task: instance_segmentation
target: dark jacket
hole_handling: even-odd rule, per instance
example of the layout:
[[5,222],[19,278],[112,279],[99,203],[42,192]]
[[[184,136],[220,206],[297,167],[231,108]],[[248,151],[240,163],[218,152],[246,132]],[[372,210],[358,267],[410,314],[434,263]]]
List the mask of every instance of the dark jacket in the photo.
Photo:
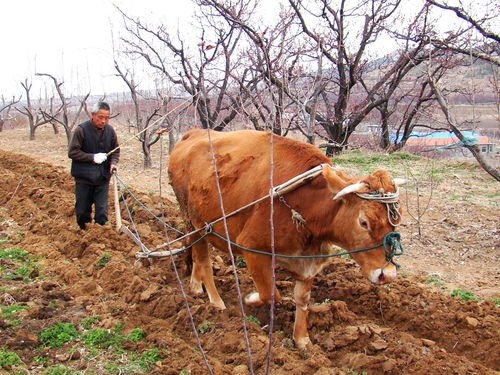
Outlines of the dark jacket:
[[73,134],[68,151],[68,156],[72,159],[71,174],[75,178],[77,182],[83,182],[88,184],[97,185],[108,182],[111,176],[110,171],[110,164],[117,165],[119,158],[119,149],[113,152],[103,164],[95,164],[93,161],[94,154],[100,152],[107,153],[119,146],[116,134],[113,128],[109,124],[105,125],[103,129],[99,129],[89,120],[77,126]]

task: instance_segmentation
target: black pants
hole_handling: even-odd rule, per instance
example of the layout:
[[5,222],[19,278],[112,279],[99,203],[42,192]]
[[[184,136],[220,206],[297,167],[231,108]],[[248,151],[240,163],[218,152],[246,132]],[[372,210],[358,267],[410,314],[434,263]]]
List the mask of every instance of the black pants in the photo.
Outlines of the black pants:
[[82,229],[85,229],[85,224],[91,222],[92,205],[94,204],[95,208],[94,218],[94,222],[104,226],[108,219],[108,197],[109,181],[99,185],[91,185],[79,182],[76,182],[75,193],[76,200],[75,207],[77,223]]

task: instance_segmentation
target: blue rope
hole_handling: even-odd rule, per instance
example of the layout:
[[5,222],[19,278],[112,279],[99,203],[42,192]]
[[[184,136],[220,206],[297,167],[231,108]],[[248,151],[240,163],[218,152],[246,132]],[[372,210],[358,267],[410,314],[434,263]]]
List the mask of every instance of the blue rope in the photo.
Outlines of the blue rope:
[[[392,258],[404,254],[404,249],[401,242],[401,235],[397,232],[390,232],[385,235],[381,244],[369,247],[357,249],[340,253],[330,254],[306,255],[300,255],[274,254],[274,256],[284,258],[310,259],[335,257],[372,250],[383,246],[385,252],[386,260],[394,264],[399,270],[400,266]],[[260,250],[250,248],[240,245],[213,231],[209,231],[191,244],[174,254],[177,255],[186,251],[210,234],[242,250],[262,255],[272,256],[272,253]]]

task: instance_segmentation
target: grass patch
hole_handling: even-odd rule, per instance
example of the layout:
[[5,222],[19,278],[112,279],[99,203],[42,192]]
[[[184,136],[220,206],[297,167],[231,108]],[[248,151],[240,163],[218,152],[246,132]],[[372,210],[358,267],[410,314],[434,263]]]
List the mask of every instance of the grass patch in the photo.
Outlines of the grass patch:
[[35,356],[33,359],[35,362],[44,365],[42,364],[47,364],[49,361],[50,360],[49,357],[43,356]]
[[445,283],[443,281],[436,277],[428,277],[425,281],[425,282],[441,288],[444,289],[446,289]]
[[94,317],[89,317],[82,319],[82,321],[80,323],[83,329],[87,330],[91,329],[94,324],[100,320],[100,316],[92,316]]
[[110,331],[106,329],[100,328],[96,328],[91,330],[87,333],[82,336],[82,341],[88,346],[94,347],[107,348],[113,346],[121,346],[122,342],[121,337]]
[[0,351],[0,368],[7,368],[7,367],[20,365],[23,363],[17,354],[14,352],[7,351],[5,348],[1,348]]
[[9,306],[1,306],[0,308],[1,314],[1,318],[7,320],[13,319],[15,315],[20,312],[24,310],[28,309],[28,306],[11,305]]
[[7,267],[0,267],[1,276],[5,279],[10,280],[20,280],[27,283],[32,278],[38,277],[39,275],[40,266],[34,263],[40,258],[33,256],[28,252],[19,248],[8,248],[6,249],[0,249],[0,259],[11,261],[12,263],[8,263]]
[[69,368],[64,365],[60,364],[61,365],[56,365],[48,367],[43,373],[43,375],[73,375],[80,374],[80,372],[78,372]]
[[146,336],[145,332],[142,329],[138,328],[134,328],[126,337],[127,340],[134,342],[138,342],[145,338]]
[[401,164],[410,161],[420,160],[422,157],[403,152],[398,152],[390,154],[374,153],[368,153],[357,150],[347,150],[340,155],[333,158],[332,161],[334,165],[343,166],[349,168],[351,168],[360,173],[367,173],[372,172],[377,169],[383,168],[388,170],[392,173],[400,171]]
[[79,337],[79,333],[76,328],[72,323],[58,323],[44,330],[40,334],[40,340],[44,345],[52,348],[61,347],[66,343],[74,340]]
[[138,355],[136,353],[132,353],[131,360],[131,364],[137,365],[141,370],[145,372],[149,372],[155,363],[162,360],[164,356],[162,356],[157,348],[152,349],[144,352]]
[[113,374],[126,374],[149,373],[156,362],[160,361],[164,358],[160,353],[159,349],[153,348],[142,353],[132,352],[127,354],[125,358],[122,356],[119,360],[113,361],[108,361],[104,366],[106,373]]
[[26,251],[18,248],[12,248],[8,249],[0,249],[0,259],[15,260],[23,260],[28,259],[29,255],[30,254]]
[[455,297],[460,299],[464,301],[474,300],[478,300],[478,299],[473,293],[460,289],[454,289],[451,294],[452,297]]
[[96,348],[108,348],[112,347],[118,349],[122,349],[124,341],[138,342],[145,338],[146,336],[145,332],[139,328],[132,329],[127,335],[123,335],[123,325],[117,325],[113,331],[101,328],[95,328],[90,330],[82,335],[82,340],[86,346]]

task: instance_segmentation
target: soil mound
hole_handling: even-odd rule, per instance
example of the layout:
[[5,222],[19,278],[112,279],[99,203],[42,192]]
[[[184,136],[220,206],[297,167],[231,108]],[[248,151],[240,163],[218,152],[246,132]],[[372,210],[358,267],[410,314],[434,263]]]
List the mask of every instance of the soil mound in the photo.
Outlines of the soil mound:
[[[189,282],[183,257],[174,257],[175,267],[170,259],[155,260],[152,264],[136,261],[137,246],[125,235],[116,233],[112,226],[91,225],[87,231],[78,231],[73,214],[74,199],[72,179],[63,168],[37,162],[29,157],[0,151],[0,204],[4,216],[10,217],[24,234],[17,239],[19,247],[44,258],[41,262],[43,273],[56,277],[57,283],[40,281],[35,289],[18,291],[17,300],[59,300],[65,309],[37,308],[24,318],[13,338],[12,331],[0,331],[0,341],[10,348],[19,348],[21,340],[27,346],[16,351],[29,358],[31,352],[26,336],[61,319],[75,321],[88,314],[100,315],[102,327],[112,327],[121,320],[128,327],[141,327],[158,347],[169,348],[169,357],[157,365],[155,374],[178,374],[181,369],[190,369],[192,374],[207,374],[207,362],[215,374],[249,374],[249,364],[239,298],[227,254],[214,252],[214,266],[217,285],[228,309],[222,312],[210,307],[205,296],[195,297],[183,293]],[[462,301],[428,289],[409,276],[387,286],[377,287],[363,279],[356,265],[348,259],[336,258],[317,278],[312,293],[313,304],[309,318],[309,329],[314,346],[303,352],[294,348],[291,338],[294,317],[293,284],[289,275],[278,270],[278,287],[285,299],[276,307],[272,340],[270,374],[346,374],[365,371],[369,374],[496,374],[500,369],[500,320],[497,307],[490,301]],[[271,316],[268,308],[245,308],[246,315],[256,317],[245,323],[255,374],[264,374],[269,351],[268,324]],[[149,216],[129,194],[124,195],[144,242],[151,248],[178,235]],[[174,228],[184,229],[175,203],[151,194],[133,193],[157,216]],[[253,289],[246,269],[239,268],[240,287],[244,295]],[[16,237],[4,222],[0,227],[3,236]],[[104,264],[99,264],[105,253],[109,260]]]

